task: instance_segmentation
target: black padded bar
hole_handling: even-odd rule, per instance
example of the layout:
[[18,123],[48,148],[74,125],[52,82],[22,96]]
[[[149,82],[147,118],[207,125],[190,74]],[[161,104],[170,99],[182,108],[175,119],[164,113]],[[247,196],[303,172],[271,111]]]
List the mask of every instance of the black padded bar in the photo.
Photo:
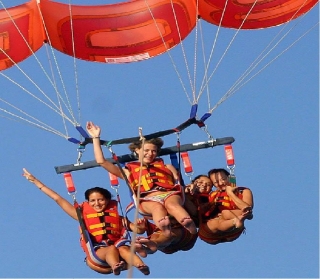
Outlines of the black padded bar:
[[[163,156],[179,152],[191,151],[213,147],[221,145],[230,144],[236,140],[232,137],[226,137],[224,138],[219,138],[205,142],[200,142],[189,144],[185,144],[181,145],[179,149],[175,146],[165,148],[161,148],[159,156]],[[57,174],[81,170],[92,168],[99,167],[99,166],[94,159],[93,161],[89,161],[78,164],[74,164],[61,166],[56,166],[55,169]],[[127,154],[118,156],[119,163],[124,163],[134,161],[138,159],[132,154]],[[115,161],[111,158],[105,158],[110,162],[115,163]]]

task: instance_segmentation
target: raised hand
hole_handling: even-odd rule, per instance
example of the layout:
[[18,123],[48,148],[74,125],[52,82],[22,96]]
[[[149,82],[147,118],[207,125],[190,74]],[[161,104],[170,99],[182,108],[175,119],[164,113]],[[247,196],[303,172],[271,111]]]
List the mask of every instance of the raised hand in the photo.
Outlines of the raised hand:
[[94,138],[99,137],[100,137],[101,129],[99,126],[94,124],[93,122],[89,121],[88,121],[86,125],[86,128],[89,135]]

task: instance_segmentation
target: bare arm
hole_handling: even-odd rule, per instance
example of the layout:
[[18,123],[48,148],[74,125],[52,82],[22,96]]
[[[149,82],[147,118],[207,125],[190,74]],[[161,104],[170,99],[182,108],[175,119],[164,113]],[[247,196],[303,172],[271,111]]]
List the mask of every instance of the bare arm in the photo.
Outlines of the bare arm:
[[243,196],[243,198],[241,199],[235,195],[234,191],[238,188],[236,187],[227,186],[226,189],[226,191],[228,195],[234,202],[238,208],[242,210],[243,209],[247,207],[249,207],[253,208],[253,197],[252,193],[250,189],[245,189],[242,194]]
[[197,191],[198,190],[197,187],[196,183],[192,183],[185,186],[185,193],[190,193],[190,195],[194,195]]
[[136,225],[127,218],[121,217],[122,219],[123,225],[128,229],[133,232],[136,232],[138,234],[143,234],[146,230],[146,220],[143,218],[139,218],[137,219],[137,223]]
[[100,143],[100,135],[101,131],[100,127],[96,125],[92,122],[87,122],[86,128],[88,133],[93,139],[93,146],[95,159],[98,164],[111,173],[122,179],[124,179],[122,173],[119,168],[112,163],[106,160],[103,153]]
[[23,171],[23,176],[37,187],[44,193],[56,202],[69,216],[76,220],[78,220],[77,216],[76,211],[73,205],[54,191],[44,184],[39,180],[36,178],[24,168]]
[[178,173],[174,166],[170,164],[167,164],[166,167],[172,172],[173,176],[174,179],[176,180],[180,180]]

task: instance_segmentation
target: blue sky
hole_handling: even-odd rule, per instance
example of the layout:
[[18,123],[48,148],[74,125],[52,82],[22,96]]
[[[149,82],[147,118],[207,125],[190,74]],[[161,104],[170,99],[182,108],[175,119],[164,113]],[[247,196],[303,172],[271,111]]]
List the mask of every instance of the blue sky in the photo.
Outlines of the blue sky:
[[[253,220],[246,223],[247,233],[234,242],[212,246],[199,240],[191,251],[165,255],[159,252],[144,259],[151,269],[151,277],[194,278],[319,278],[319,54],[319,31],[317,26],[303,38],[217,108],[206,122],[210,134],[216,138],[232,136],[236,139],[233,145],[235,155],[237,183],[252,189],[255,203]],[[64,214],[55,203],[22,177],[22,168],[26,168],[50,187],[65,197],[71,199],[67,194],[62,176],[56,174],[54,167],[75,163],[77,158],[77,146],[58,136],[22,122],[12,121],[5,118],[6,114],[0,111],[0,126],[2,131],[0,195],[2,199],[0,221],[2,227],[0,249],[0,278],[27,277],[101,278],[106,276],[91,271],[83,262],[84,254],[78,243],[79,237],[77,223]],[[77,61],[77,66],[81,108],[81,125],[90,120],[101,126],[103,139],[115,139],[138,135],[138,128],[142,126],[144,134],[174,127],[188,119],[190,106],[168,56],[165,54],[146,61],[124,65],[109,65]],[[210,83],[211,105],[216,103],[279,31],[281,26],[271,29],[240,32]],[[0,76],[1,97],[63,132],[62,119],[51,112],[42,104],[27,96],[23,90]],[[205,173],[212,167],[226,167],[223,146],[189,153],[195,174]],[[104,170],[97,168],[72,173],[78,190],[77,197],[81,202],[85,189],[95,186],[109,187],[108,176]],[[275,50],[278,54],[318,21],[318,6],[305,16]],[[75,87],[72,57],[56,53],[68,92],[75,105]],[[48,95],[52,90],[43,77],[33,57],[19,64]],[[181,143],[207,141],[207,135],[198,127],[191,127],[181,133]],[[235,31],[223,29],[220,35],[216,52],[218,61]],[[10,77],[32,91],[37,92],[15,68],[4,71]],[[192,35],[183,43],[193,70],[193,44]],[[207,45],[210,49],[216,29],[213,25],[204,25]],[[184,63],[181,57],[181,49],[177,47],[171,52],[183,76]],[[122,182],[119,190],[124,207],[129,201],[127,186]],[[202,95],[198,111],[199,117],[208,110],[206,95]],[[92,146],[87,146],[82,161],[93,160]],[[48,65],[45,46],[36,53],[44,64]],[[172,135],[164,138],[166,146],[176,145],[176,136]],[[128,153],[127,146],[114,146],[114,151],[119,155]],[[24,2],[16,0],[2,1],[6,8]],[[77,131],[69,127],[70,136],[78,137]],[[135,269],[132,277],[143,277]],[[123,278],[129,276],[126,271],[118,277]],[[104,153],[109,157],[107,148]],[[7,107],[1,103],[0,108]]]

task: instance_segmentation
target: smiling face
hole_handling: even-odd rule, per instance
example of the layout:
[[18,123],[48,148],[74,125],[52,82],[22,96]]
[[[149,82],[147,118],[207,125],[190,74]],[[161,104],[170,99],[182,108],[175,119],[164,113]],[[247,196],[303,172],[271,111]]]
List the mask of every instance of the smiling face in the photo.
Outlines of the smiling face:
[[134,151],[136,151],[138,155],[140,160],[142,159],[142,162],[145,164],[149,164],[153,162],[156,158],[157,156],[158,150],[157,146],[151,143],[145,143],[143,148],[138,149],[138,148]]
[[103,196],[103,195],[98,192],[94,192],[89,195],[89,197],[88,202],[91,207],[97,212],[99,213],[104,211],[109,202],[110,201]]
[[196,185],[199,192],[203,194],[211,192],[213,185],[210,179],[211,178],[209,178],[205,176],[200,176],[196,181]]
[[212,173],[210,176],[210,178],[213,184],[217,189],[221,190],[225,190],[226,186],[229,185],[229,179],[227,175],[223,172],[218,172],[216,173]]

